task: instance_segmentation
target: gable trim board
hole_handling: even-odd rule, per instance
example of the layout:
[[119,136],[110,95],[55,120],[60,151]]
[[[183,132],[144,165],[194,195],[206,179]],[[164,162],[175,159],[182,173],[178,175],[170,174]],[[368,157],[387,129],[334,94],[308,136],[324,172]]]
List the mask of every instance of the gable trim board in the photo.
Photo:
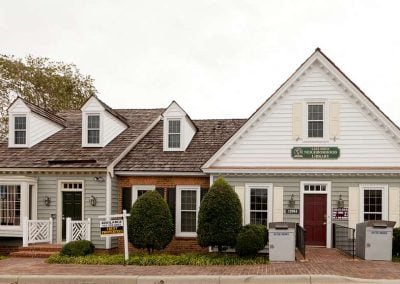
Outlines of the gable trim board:
[[[381,133],[390,140],[396,149],[400,149],[400,129],[360,90],[341,70],[334,65],[332,61],[328,58],[318,49],[295,71],[295,73],[272,95],[266,101],[224,145],[203,165],[202,169],[206,171],[214,168],[214,164],[225,155],[236,144],[262,119],[278,104],[280,100],[289,94],[289,91],[294,90],[303,77],[314,67],[319,68],[324,71],[324,76],[335,83],[334,87],[339,89],[354,104],[359,108],[359,112],[363,114],[376,128],[382,129]],[[339,123],[335,113],[329,119],[333,121],[333,125],[327,134],[331,137],[336,135],[340,129]],[[340,107],[336,102],[332,102],[335,104],[328,106],[327,111],[338,112]],[[301,129],[293,133],[293,138],[303,133]],[[298,105],[296,113],[300,113]]]

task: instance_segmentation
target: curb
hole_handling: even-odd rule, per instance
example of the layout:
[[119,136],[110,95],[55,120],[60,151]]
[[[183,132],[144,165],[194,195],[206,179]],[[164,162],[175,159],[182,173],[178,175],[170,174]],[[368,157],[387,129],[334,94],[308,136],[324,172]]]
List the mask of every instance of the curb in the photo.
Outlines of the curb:
[[197,284],[203,284],[207,283],[214,284],[237,284],[241,283],[258,284],[280,283],[301,284],[305,284],[324,283],[328,284],[341,283],[367,284],[380,283],[399,283],[399,280],[369,279],[362,279],[343,276],[327,275],[269,275],[261,276],[247,275],[229,276],[215,275],[193,276],[189,275],[183,276],[134,276],[106,275],[102,276],[96,275],[42,275],[0,275],[0,283],[15,284],[41,284],[45,283],[64,284],[154,284],[182,284],[186,283]]

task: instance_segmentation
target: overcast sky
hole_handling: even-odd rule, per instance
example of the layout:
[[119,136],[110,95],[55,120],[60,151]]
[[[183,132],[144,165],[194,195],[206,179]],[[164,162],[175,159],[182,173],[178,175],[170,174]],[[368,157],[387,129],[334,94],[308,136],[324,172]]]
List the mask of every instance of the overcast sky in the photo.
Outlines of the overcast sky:
[[169,0],[119,1],[54,1],[1,1],[0,12],[0,53],[22,57],[29,54],[48,57],[54,60],[75,63],[83,73],[93,77],[101,98],[113,108],[145,108],[166,107],[172,100],[176,100],[192,118],[246,118],[270,96],[318,46],[385,112],[400,125],[400,1],[321,1],[268,1],[264,0],[234,1]]

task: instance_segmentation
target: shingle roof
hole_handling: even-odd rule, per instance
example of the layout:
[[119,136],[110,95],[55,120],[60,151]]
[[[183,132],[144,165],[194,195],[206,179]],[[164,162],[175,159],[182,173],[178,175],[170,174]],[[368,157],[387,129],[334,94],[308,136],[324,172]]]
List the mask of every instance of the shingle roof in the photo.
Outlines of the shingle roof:
[[66,120],[59,116],[36,105],[20,97],[18,97],[10,106],[17,100],[19,99],[22,100],[31,111],[60,125],[64,127],[66,126]]
[[186,151],[180,152],[176,151],[163,151],[163,124],[162,120],[120,161],[115,168],[116,171],[159,171],[170,172],[174,171],[185,172],[201,172],[200,168],[242,125],[247,120],[243,119],[214,119],[212,120],[192,120],[198,129]]
[[66,121],[66,127],[50,137],[30,148],[8,148],[7,140],[0,142],[0,168],[104,168],[109,164],[135,139],[165,110],[163,109],[126,109],[122,110],[112,110],[123,117],[130,126],[104,148],[82,148],[81,119],[82,115],[80,110],[63,112],[56,114]]

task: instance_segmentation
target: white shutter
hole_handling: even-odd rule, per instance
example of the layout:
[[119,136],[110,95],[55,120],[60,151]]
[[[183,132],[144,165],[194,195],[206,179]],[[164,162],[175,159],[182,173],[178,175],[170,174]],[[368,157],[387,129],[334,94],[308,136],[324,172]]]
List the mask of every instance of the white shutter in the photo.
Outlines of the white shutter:
[[238,196],[241,203],[242,209],[242,221],[244,224],[245,208],[245,187],[243,186],[235,186],[234,189]]
[[390,221],[394,221],[396,222],[396,226],[397,228],[400,224],[399,225],[400,209],[400,188],[398,187],[390,187],[389,190],[389,219]]
[[329,135],[330,139],[335,139],[339,138],[340,134],[340,104],[337,102],[332,102],[330,103],[329,112]]
[[349,222],[349,227],[354,229],[356,228],[356,224],[359,223],[360,205],[360,191],[359,187],[349,187],[349,218],[348,216]]
[[273,200],[273,213],[272,218],[273,222],[282,222],[283,220],[283,187],[274,187]]
[[294,103],[292,107],[292,131],[293,139],[295,140],[300,139],[302,138],[303,124],[303,104],[301,103]]

